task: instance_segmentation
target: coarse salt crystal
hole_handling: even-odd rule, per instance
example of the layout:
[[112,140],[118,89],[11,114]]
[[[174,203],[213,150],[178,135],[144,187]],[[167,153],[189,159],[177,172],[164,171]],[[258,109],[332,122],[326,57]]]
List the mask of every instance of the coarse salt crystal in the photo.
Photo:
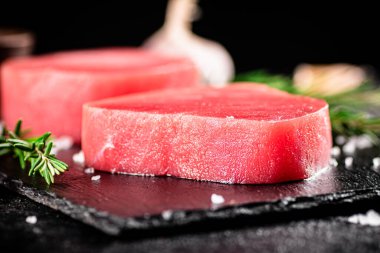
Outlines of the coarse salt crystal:
[[224,203],[225,201],[224,197],[221,195],[216,194],[212,194],[211,197],[211,202],[216,205],[218,205]]
[[90,168],[85,168],[84,171],[84,173],[89,174],[93,174],[95,171],[93,167],[88,167]]
[[339,145],[343,145],[346,141],[346,137],[340,135],[335,138],[335,142]]
[[74,162],[80,165],[84,165],[85,161],[84,155],[83,151],[79,151],[79,152],[73,155],[73,157],[72,157]]
[[331,158],[329,162],[329,163],[331,167],[337,167],[338,165],[338,163],[336,159],[332,158]]
[[373,210],[369,210],[366,214],[359,214],[353,215],[348,218],[348,221],[351,223],[363,225],[376,226],[380,226],[380,214]]
[[37,222],[37,217],[35,216],[27,216],[26,218],[26,222],[30,224],[36,224]]
[[369,148],[373,146],[373,143],[368,135],[362,135],[358,136],[354,136],[349,138],[349,139],[343,147],[343,153],[350,155],[354,154],[357,149],[362,149]]
[[345,163],[345,167],[347,168],[351,168],[353,164],[353,157],[346,157],[344,161]]
[[342,148],[344,154],[349,155],[353,155],[355,153],[356,149],[355,141],[352,139],[350,139]]
[[373,161],[373,168],[378,169],[380,168],[380,157],[374,157],[372,163]]
[[358,149],[360,149],[371,148],[373,145],[373,143],[370,137],[371,136],[365,135],[359,135],[361,136],[356,136],[356,145]]
[[92,176],[91,179],[92,181],[96,181],[100,180],[101,176],[99,175],[95,175],[97,176]]
[[56,154],[61,150],[67,150],[71,148],[73,146],[74,142],[72,138],[68,136],[61,136],[61,137],[54,139],[54,145],[51,152],[54,154]]
[[161,213],[161,214],[164,220],[169,220],[171,219],[173,215],[173,211],[171,210],[166,210]]
[[331,153],[330,151],[332,157],[336,158],[340,156],[341,152],[341,150],[338,146],[334,146],[333,148],[332,146]]

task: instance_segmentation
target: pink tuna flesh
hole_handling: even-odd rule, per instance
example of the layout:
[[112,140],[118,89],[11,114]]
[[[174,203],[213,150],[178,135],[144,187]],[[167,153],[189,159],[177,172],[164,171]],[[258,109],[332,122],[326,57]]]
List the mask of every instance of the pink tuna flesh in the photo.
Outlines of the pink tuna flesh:
[[303,179],[328,166],[331,144],[331,128],[329,118],[328,106],[325,101],[301,96],[292,95],[259,84],[239,84],[219,89],[206,87],[175,90],[159,91],[113,98],[86,104],[83,111],[82,147],[87,165],[104,171],[146,175],[171,176],[190,179],[230,183],[252,184],[273,183]]
[[197,86],[199,79],[195,66],[187,59],[162,56],[139,49],[127,48],[112,48],[58,53],[42,56],[10,60],[3,65],[1,74],[2,94],[2,113],[5,123],[9,126],[13,126],[19,118],[23,119],[24,125],[32,130],[31,134],[35,135],[50,131],[56,136],[71,136],[76,142],[80,142],[81,132],[82,105],[87,102],[126,94],[158,89],[181,87]]

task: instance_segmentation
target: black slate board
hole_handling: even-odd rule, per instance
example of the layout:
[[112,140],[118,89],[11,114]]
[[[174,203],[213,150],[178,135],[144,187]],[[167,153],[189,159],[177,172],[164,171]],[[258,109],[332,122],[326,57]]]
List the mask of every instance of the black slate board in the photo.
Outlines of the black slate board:
[[[207,226],[198,226],[196,230],[186,229],[173,229],[159,230],[154,234],[143,232],[138,236],[127,235],[116,237],[109,236],[49,208],[34,202],[23,196],[11,192],[0,185],[0,232],[1,252],[40,252],[69,253],[100,252],[105,253],[128,252],[157,252],[178,253],[221,252],[225,253],[278,252],[282,253],[327,252],[345,252],[376,253],[380,252],[380,243],[378,239],[380,232],[380,227],[364,226],[347,222],[347,216],[358,213],[364,213],[369,209],[375,209],[380,206],[380,199],[374,199],[340,205],[335,209],[332,218],[330,210],[326,213],[315,212],[315,208],[309,211],[303,211],[296,217],[293,212],[273,220],[273,214],[266,219],[260,219],[260,224],[253,222],[218,228]],[[25,218],[29,215],[34,215],[38,217],[38,222],[34,225],[26,223]],[[307,217],[306,213],[312,213]]]
[[[97,172],[93,175],[101,175],[101,180],[92,182],[91,176],[84,173],[83,168],[73,163],[71,158],[78,148],[59,153],[59,157],[70,165],[70,170],[57,178],[54,185],[47,187],[40,178],[31,178],[18,168],[16,164],[10,157],[0,160],[0,183],[38,202],[60,211],[76,219],[93,226],[109,234],[116,235],[127,232],[159,228],[176,227],[212,221],[236,219],[247,219],[273,213],[299,211],[329,205],[334,206],[345,203],[371,198],[380,198],[380,176],[370,169],[369,151],[359,155],[354,168],[349,169],[339,166],[328,169],[313,179],[274,185],[229,185],[172,178],[168,177],[144,177],[124,175],[114,175],[106,173]],[[225,203],[218,206],[212,205],[210,198],[213,193],[221,195],[226,199]]]

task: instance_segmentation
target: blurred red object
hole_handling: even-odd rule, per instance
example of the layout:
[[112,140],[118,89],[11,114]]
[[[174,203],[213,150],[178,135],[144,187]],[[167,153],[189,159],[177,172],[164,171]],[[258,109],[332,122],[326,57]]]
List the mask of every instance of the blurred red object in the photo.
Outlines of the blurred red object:
[[[26,56],[31,54],[33,50],[35,41],[34,37],[32,33],[26,30],[14,28],[0,28],[0,64],[8,58],[15,57]],[[2,116],[0,113],[0,117]],[[1,78],[1,71],[0,76]]]

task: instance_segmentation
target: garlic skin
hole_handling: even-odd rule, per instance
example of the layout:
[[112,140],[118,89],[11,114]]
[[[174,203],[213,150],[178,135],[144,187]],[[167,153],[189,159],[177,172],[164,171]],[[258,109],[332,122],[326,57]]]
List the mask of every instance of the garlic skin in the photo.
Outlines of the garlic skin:
[[358,87],[367,79],[366,72],[361,68],[357,66],[341,63],[343,64],[316,65],[306,64],[302,64],[297,67],[293,76],[294,84],[299,90],[311,94],[316,94],[328,96],[333,95],[352,90]]
[[143,46],[149,50],[174,56],[181,56],[190,58],[198,68],[202,76],[201,82],[214,87],[223,87],[234,77],[234,66],[232,58],[223,46],[216,42],[205,39],[192,33],[191,28],[191,23],[194,12],[197,6],[196,0],[169,0],[165,22],[162,28],[160,29],[144,42]]

